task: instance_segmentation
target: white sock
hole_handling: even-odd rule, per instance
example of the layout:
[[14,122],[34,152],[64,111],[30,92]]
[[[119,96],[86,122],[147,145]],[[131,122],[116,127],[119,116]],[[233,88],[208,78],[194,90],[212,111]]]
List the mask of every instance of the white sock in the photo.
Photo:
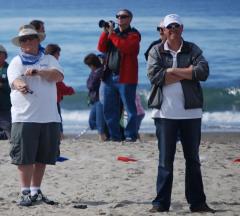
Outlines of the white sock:
[[40,188],[41,187],[31,186],[30,188],[31,192],[31,196],[36,195],[34,194],[38,194],[37,193]]
[[28,187],[21,187],[21,193],[24,191],[30,191],[30,188]]

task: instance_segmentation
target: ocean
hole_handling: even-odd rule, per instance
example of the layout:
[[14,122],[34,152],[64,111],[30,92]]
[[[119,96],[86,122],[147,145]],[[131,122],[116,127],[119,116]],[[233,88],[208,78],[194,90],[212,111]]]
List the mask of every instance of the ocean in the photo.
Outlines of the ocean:
[[84,56],[91,52],[99,53],[96,49],[98,38],[101,32],[98,23],[100,19],[115,21],[115,15],[119,9],[128,8],[133,12],[132,26],[138,29],[142,36],[139,58],[139,83],[138,90],[141,96],[146,110],[146,114],[141,127],[142,132],[154,132],[154,125],[150,114],[151,110],[147,109],[146,104],[147,97],[150,87],[146,74],[146,63],[143,54],[151,42],[159,37],[156,28],[159,22],[166,14],[177,13],[181,16],[184,24],[184,31],[183,36],[185,40],[194,42],[202,48],[205,58],[209,61],[210,75],[207,81],[202,83],[205,100],[202,131],[240,131],[240,90],[239,86],[240,78],[240,45],[239,41],[240,35],[240,0],[203,0],[199,1],[185,0],[166,1],[158,0],[130,0],[126,1],[106,0],[50,0],[46,1],[32,0],[10,0],[6,1],[0,0],[1,8],[0,18],[1,22],[0,31],[0,43],[4,45],[8,51],[8,61],[18,53],[18,48],[11,44],[10,39],[17,35],[19,26],[29,23],[33,19],[39,19],[44,21],[47,36],[41,45],[45,46],[49,43],[56,43],[60,45],[61,49],[60,63],[64,69],[65,77],[64,82],[75,88],[77,94],[73,96],[66,96],[62,102],[64,129],[66,133],[79,133],[88,127],[88,119],[89,109],[87,105],[86,80],[89,74],[89,70],[83,63]]

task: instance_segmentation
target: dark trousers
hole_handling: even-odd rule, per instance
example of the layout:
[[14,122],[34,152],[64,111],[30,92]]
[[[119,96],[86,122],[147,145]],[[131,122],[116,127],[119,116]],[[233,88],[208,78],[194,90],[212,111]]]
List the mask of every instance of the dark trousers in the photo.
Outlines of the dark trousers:
[[157,182],[157,195],[152,204],[155,206],[161,206],[165,208],[165,209],[169,209],[171,202],[171,197],[173,177],[173,166],[174,158],[176,150],[176,142],[178,134],[180,133],[180,139],[182,144],[184,156],[186,162],[185,179],[185,195],[188,203],[192,206],[196,206],[202,203],[205,203],[206,199],[204,192],[201,171],[200,167],[199,152],[199,148],[201,137],[201,119],[185,119],[177,120],[156,118],[155,121],[156,130],[156,134],[158,141],[159,156],[159,160]]
[[7,111],[3,110],[5,111],[0,111],[0,140],[3,139],[3,140],[6,139],[10,139],[11,133],[11,113],[10,111],[11,110]]

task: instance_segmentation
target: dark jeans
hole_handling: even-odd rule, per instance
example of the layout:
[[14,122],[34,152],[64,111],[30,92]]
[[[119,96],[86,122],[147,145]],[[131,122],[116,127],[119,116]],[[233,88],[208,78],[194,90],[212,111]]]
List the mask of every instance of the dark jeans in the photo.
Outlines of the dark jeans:
[[61,107],[59,102],[57,102],[57,107],[59,115],[61,120],[60,127],[60,132],[64,133],[63,132],[63,127],[62,118],[61,111]]
[[0,111],[0,130],[1,128],[0,135],[0,139],[10,139],[11,133],[11,112],[9,111]]
[[186,162],[185,164],[186,168],[185,173],[185,195],[188,203],[192,206],[196,206],[202,203],[205,203],[206,199],[204,192],[201,171],[200,167],[199,152],[199,148],[201,137],[201,119],[184,119],[178,120],[155,118],[156,134],[158,141],[159,156],[159,160],[157,182],[157,195],[152,204],[155,206],[161,206],[165,208],[165,209],[169,209],[171,202],[171,196],[173,177],[173,166],[174,158],[176,150],[176,139],[180,131],[180,139],[182,144],[184,156]]

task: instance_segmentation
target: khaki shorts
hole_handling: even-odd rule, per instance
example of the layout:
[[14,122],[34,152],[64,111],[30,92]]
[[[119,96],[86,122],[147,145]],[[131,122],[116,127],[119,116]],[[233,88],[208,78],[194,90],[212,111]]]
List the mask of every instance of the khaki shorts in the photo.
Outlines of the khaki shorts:
[[60,124],[55,122],[51,123],[35,123],[22,122],[18,123],[12,123],[11,138],[10,144],[11,143],[10,155],[12,159],[12,163],[18,165],[23,165],[39,163],[48,164],[55,164],[59,149],[60,137]]

